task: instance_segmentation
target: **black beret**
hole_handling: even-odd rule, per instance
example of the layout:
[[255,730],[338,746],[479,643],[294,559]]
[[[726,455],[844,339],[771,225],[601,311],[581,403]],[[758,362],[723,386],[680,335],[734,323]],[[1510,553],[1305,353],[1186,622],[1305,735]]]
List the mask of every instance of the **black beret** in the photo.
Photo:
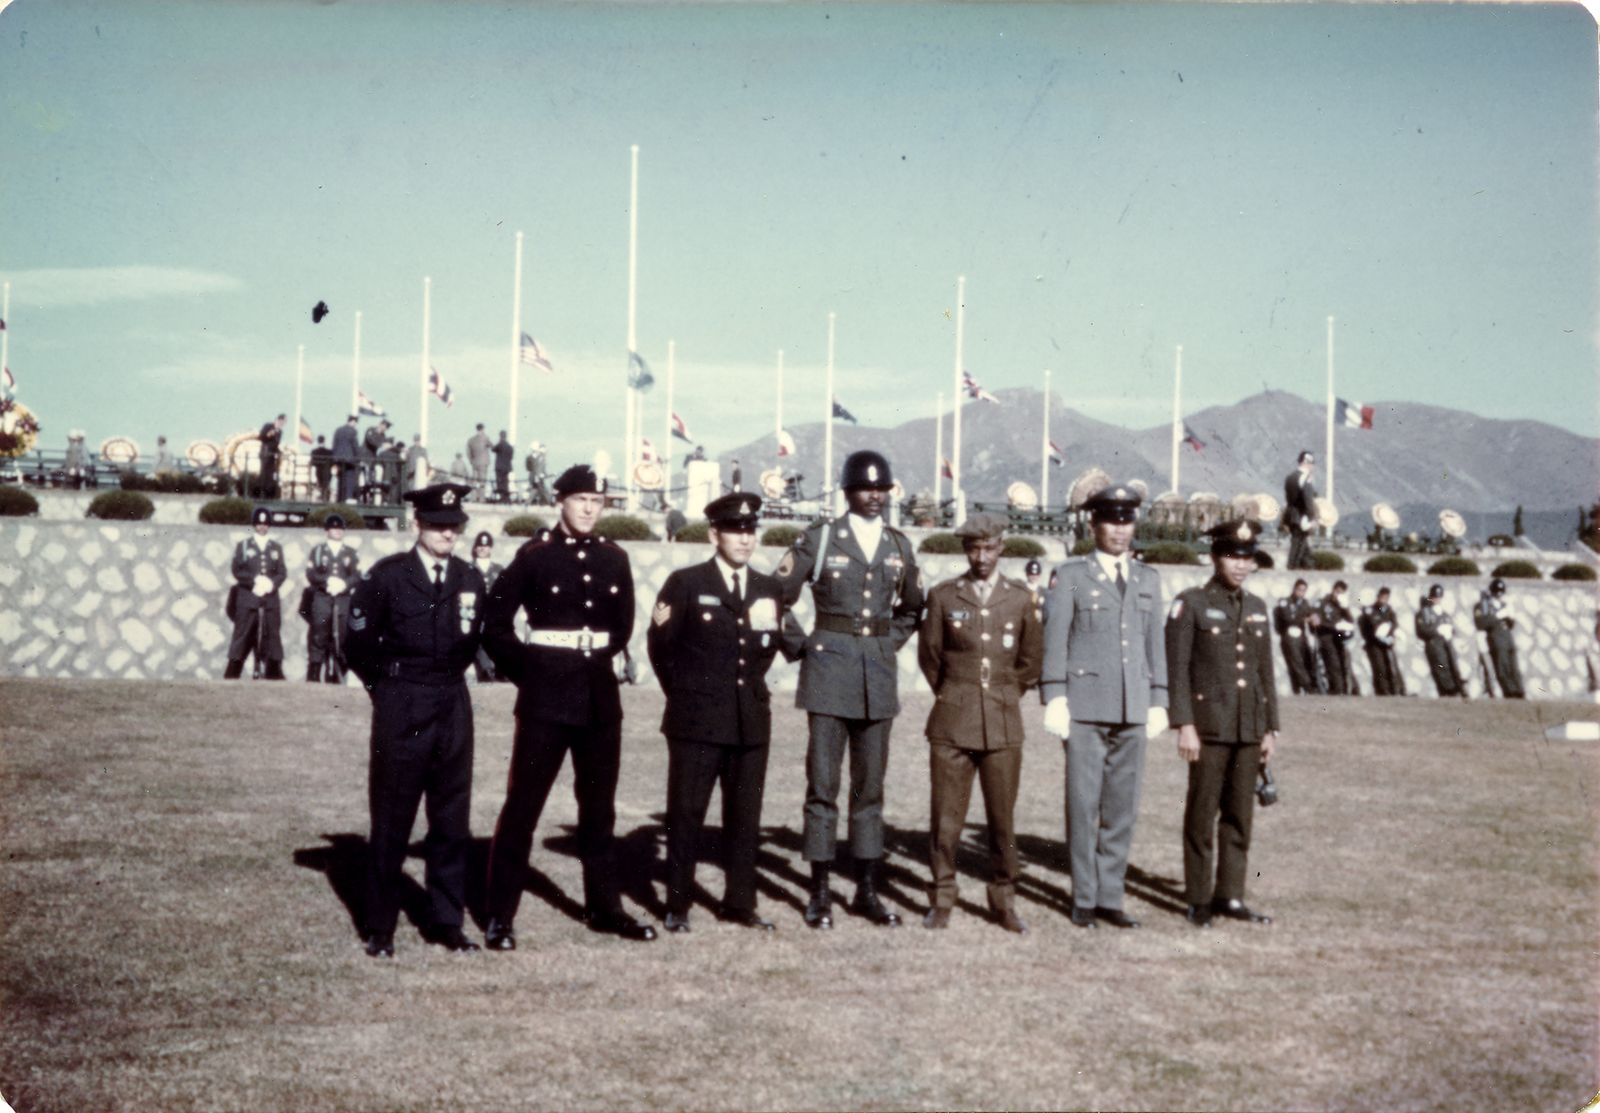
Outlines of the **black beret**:
[[602,477],[597,476],[593,468],[588,465],[575,465],[565,470],[555,481],[554,490],[558,500],[574,494],[605,494],[607,489],[606,480]]

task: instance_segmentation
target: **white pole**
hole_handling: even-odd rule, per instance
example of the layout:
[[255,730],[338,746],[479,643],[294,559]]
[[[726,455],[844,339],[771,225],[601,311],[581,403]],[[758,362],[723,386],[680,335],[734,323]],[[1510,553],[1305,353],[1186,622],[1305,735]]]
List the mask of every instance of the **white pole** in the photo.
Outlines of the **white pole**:
[[1039,504],[1041,511],[1048,509],[1049,499],[1049,473],[1051,465],[1050,426],[1050,387],[1051,373],[1050,369],[1044,369],[1044,387],[1042,455],[1041,478]]
[[359,408],[361,353],[361,326],[362,314],[359,310],[355,312],[354,327],[354,340],[352,370],[352,388],[351,403],[349,414],[354,415],[359,414]]
[[940,519],[943,485],[943,392],[938,392],[936,406],[936,424],[934,482],[935,517],[936,524]]
[[1171,490],[1175,493],[1179,493],[1180,469],[1180,450],[1182,442],[1181,393],[1182,361],[1182,345],[1177,345],[1175,353],[1175,360],[1171,444]]
[[428,445],[428,409],[430,361],[431,285],[431,277],[424,277],[424,286],[422,336],[422,351],[420,371],[420,410],[419,430],[424,447]]
[[1335,429],[1334,422],[1335,393],[1334,380],[1334,318],[1331,314],[1327,319],[1327,387],[1326,410],[1325,449],[1327,476],[1327,497],[1331,505],[1334,500]]
[[962,480],[962,418],[963,400],[962,377],[964,369],[964,276],[959,276],[957,291],[956,332],[953,380],[954,390],[952,433],[952,495],[955,502],[955,520],[963,523],[967,517],[965,492]]
[[667,359],[667,385],[664,427],[665,435],[658,451],[659,463],[663,473],[665,486],[663,490],[664,495],[670,487],[670,467],[675,387],[675,340],[669,339]]
[[291,496],[299,480],[302,469],[301,461],[305,459],[305,450],[301,448],[300,433],[303,405],[304,360],[305,345],[297,345],[296,381],[293,412],[292,433],[296,464],[291,474]]
[[509,411],[507,431],[510,443],[516,446],[518,440],[519,381],[521,322],[520,311],[522,292],[522,265],[524,233],[518,230],[515,240],[515,256],[509,373]]
[[[776,384],[775,429],[775,460],[782,460],[777,455],[783,429],[783,399],[784,377],[784,352],[780,349],[777,353]],[[781,462],[778,465],[781,471]]]
[[4,324],[4,328],[0,330],[0,368],[8,368],[9,315],[9,298],[11,285],[9,281],[3,283],[3,294],[0,294],[0,324]]
[[826,402],[824,464],[824,475],[822,481],[823,502],[822,511],[825,515],[832,514],[835,501],[834,494],[834,476],[833,459],[834,391],[835,312],[829,312],[828,317],[828,327],[826,361]]
[[[630,356],[637,351],[636,321],[637,297],[637,263],[639,146],[635,144],[630,147],[631,163],[629,215],[627,343]],[[624,467],[623,485],[626,493],[626,506],[631,511],[634,507],[633,472],[636,448],[636,392],[628,385],[626,412],[626,445],[623,457]]]

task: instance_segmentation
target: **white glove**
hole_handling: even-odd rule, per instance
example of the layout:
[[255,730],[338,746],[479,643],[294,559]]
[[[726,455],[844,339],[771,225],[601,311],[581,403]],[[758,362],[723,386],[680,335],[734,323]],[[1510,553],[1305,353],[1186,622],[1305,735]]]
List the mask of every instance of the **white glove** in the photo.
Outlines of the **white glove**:
[[1300,530],[1303,532],[1309,532],[1314,523],[1312,518],[1303,514],[1300,518]]
[[1147,713],[1147,737],[1154,737],[1167,731],[1170,725],[1167,709],[1159,706],[1152,706]]
[[1047,732],[1061,738],[1066,738],[1070,731],[1071,720],[1067,697],[1059,696],[1053,698],[1047,703],[1044,714],[1044,726]]
[[1355,630],[1355,625],[1347,621],[1341,621],[1335,624],[1335,629],[1343,633],[1349,634]]
[[1387,639],[1391,637],[1393,633],[1393,624],[1385,622],[1378,626],[1376,632],[1377,636],[1381,639]]
[[1440,635],[1447,639],[1453,638],[1454,631],[1452,623],[1443,623],[1437,628]]
[[1291,625],[1286,630],[1287,637],[1298,638],[1302,636],[1302,631],[1300,627]]
[[274,585],[270,577],[263,575],[258,575],[253,582],[252,592],[258,596],[263,597],[272,593],[275,589]]
[[345,580],[337,576],[330,576],[327,582],[327,589],[330,594],[334,595],[338,595],[342,594],[346,591],[348,586]]

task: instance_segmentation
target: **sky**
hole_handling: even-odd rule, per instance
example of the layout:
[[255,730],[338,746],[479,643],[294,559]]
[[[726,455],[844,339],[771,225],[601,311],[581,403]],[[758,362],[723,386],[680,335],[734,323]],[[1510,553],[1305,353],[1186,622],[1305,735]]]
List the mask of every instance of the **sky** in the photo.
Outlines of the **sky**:
[[17,0],[0,15],[0,279],[10,283],[6,360],[53,449],[77,426],[90,437],[220,441],[294,408],[297,346],[305,345],[303,415],[317,433],[331,433],[351,406],[355,311],[362,311],[360,380],[407,439],[420,428],[424,277],[431,278],[430,360],[454,391],[454,407],[429,400],[428,446],[442,465],[482,421],[493,435],[508,422],[515,233],[525,232],[520,323],[550,353],[556,372],[522,369],[516,440],[545,440],[556,465],[624,447],[630,146],[639,150],[637,345],[658,380],[643,398],[643,433],[663,443],[669,340],[675,345],[675,409],[713,455],[773,430],[778,350],[784,351],[786,425],[822,419],[828,314],[836,313],[836,395],[866,425],[932,416],[955,368],[957,276],[965,276],[964,363],[986,389],[1043,385],[1089,416],[1141,429],[1170,420],[1174,347],[1183,345],[1185,411],[1232,402],[1269,386],[1319,400],[1325,392],[1327,317],[1336,317],[1337,394],[1354,402],[1420,401],[1597,434],[1596,23],[1581,6],[1549,4],[589,4]]

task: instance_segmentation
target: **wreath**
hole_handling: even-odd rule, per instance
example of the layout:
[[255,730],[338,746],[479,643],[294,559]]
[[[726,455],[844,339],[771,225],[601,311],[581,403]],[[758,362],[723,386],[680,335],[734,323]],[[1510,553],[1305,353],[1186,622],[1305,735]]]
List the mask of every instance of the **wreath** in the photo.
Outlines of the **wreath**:
[[16,459],[34,450],[41,426],[36,416],[27,407],[13,399],[0,399],[0,458]]
[[120,436],[112,436],[103,441],[100,450],[101,458],[116,467],[129,467],[136,462],[140,454],[138,446],[131,438]]
[[190,443],[186,451],[186,460],[196,468],[204,469],[216,466],[220,461],[222,454],[222,450],[214,441],[199,439]]

